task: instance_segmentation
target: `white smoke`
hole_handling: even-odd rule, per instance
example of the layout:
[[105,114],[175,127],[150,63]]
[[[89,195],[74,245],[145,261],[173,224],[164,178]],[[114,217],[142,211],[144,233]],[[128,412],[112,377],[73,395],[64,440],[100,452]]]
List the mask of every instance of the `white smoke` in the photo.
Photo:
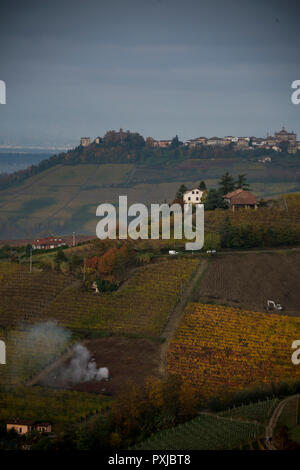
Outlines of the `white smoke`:
[[58,381],[61,383],[79,383],[86,382],[94,380],[99,381],[103,379],[107,379],[109,377],[109,373],[108,368],[104,367],[97,368],[95,360],[92,357],[92,355],[88,349],[84,346],[80,344],[76,344],[73,349],[74,355],[70,362],[68,366],[65,366],[59,370],[58,377]]
[[9,333],[8,338],[13,354],[9,363],[9,370],[12,377],[17,376],[19,380],[27,379],[39,372],[63,353],[66,349],[71,340],[72,334],[71,332],[58,325],[55,322],[49,321],[29,326],[26,326],[19,330],[13,331]]

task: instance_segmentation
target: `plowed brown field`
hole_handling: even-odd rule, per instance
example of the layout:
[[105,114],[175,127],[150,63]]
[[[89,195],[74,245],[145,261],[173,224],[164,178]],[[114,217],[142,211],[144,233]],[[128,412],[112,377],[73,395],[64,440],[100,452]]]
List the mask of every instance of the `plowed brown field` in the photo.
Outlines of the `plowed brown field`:
[[273,300],[284,307],[283,314],[300,316],[300,252],[275,252],[273,253],[221,254],[212,259],[201,282],[198,292],[194,296],[193,301],[205,303],[209,302],[238,307],[255,311],[264,311],[268,300]]

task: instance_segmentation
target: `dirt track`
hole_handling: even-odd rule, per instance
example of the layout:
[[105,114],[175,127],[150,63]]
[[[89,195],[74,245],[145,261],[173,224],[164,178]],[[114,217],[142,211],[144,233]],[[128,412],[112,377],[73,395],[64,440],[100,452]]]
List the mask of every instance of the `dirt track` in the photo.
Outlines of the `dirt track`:
[[168,320],[162,333],[162,336],[165,342],[161,345],[160,356],[160,367],[159,369],[162,376],[166,373],[166,358],[169,345],[171,339],[176,330],[179,323],[182,317],[185,307],[187,303],[190,299],[192,293],[200,277],[204,272],[208,264],[207,259],[202,259],[197,268],[197,269],[189,283],[187,288],[184,292],[182,296],[181,300],[177,305]]
[[273,441],[273,436],[275,428],[282,413],[287,404],[294,399],[300,395],[293,395],[281,401],[277,406],[274,411],[266,428],[266,433],[265,444],[268,450],[277,450],[277,449]]

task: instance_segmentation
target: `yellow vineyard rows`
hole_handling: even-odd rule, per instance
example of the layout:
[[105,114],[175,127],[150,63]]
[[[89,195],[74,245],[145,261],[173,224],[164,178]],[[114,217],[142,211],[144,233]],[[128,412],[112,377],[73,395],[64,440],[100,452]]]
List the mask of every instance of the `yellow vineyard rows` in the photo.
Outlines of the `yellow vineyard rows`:
[[183,318],[170,344],[167,361],[169,371],[181,375],[183,379],[195,386],[204,398],[215,396],[225,396],[239,390],[265,383],[300,380],[300,366],[294,366],[291,360],[292,351],[291,346],[294,340],[300,339],[300,318],[292,317],[276,314],[266,314],[220,306],[195,303],[190,303],[187,307]]
[[89,292],[84,293],[78,289],[70,290],[63,295],[57,297],[54,301],[50,303],[44,313],[49,318],[56,318],[59,323],[70,328],[88,328],[118,332],[146,333],[152,335],[158,335],[163,327],[167,318],[178,301],[182,290],[191,277],[198,264],[198,260],[182,259],[158,263],[138,270],[120,290],[109,294],[96,294]]
[[141,333],[155,335],[159,334],[164,325],[166,320],[179,299],[182,291],[191,277],[199,262],[195,259],[173,259],[166,261],[160,262],[138,269],[124,285],[118,291],[105,294],[97,294],[85,291],[72,279],[57,273],[17,271],[13,276],[9,276],[0,283],[0,327],[18,328],[22,325],[54,320],[60,324],[69,328],[79,329],[90,328],[107,331]]

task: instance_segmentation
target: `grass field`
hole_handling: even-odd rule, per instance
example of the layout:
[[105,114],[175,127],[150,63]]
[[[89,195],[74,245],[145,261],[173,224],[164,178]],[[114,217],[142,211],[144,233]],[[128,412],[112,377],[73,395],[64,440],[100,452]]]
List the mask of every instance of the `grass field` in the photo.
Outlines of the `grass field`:
[[185,380],[196,388],[203,398],[218,396],[224,398],[240,390],[254,386],[258,386],[266,383],[299,380],[300,376],[300,369],[291,362],[292,342],[300,336],[300,318],[288,317],[271,313],[259,313],[228,307],[195,303],[190,303],[187,307],[183,318],[170,344],[167,359],[169,372],[178,374]]

